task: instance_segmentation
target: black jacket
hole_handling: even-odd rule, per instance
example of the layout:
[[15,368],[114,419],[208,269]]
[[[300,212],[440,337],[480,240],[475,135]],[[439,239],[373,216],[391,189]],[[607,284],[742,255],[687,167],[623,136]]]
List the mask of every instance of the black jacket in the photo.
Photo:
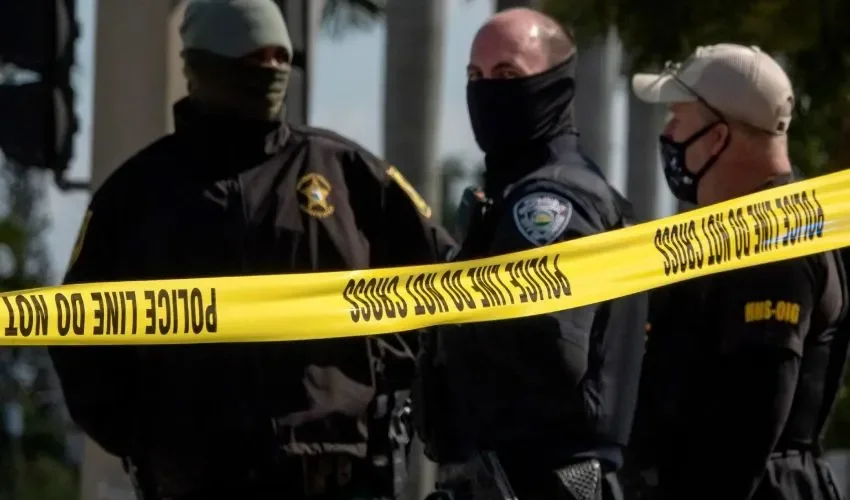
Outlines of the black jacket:
[[[176,132],[153,143],[123,164],[94,195],[65,283],[295,273],[397,266],[440,261],[454,242],[430,217],[430,209],[392,168],[353,142],[326,130],[203,116],[185,99],[175,106]],[[183,481],[201,481],[220,473],[235,475],[252,463],[270,459],[279,446],[292,456],[332,449],[359,457],[366,456],[366,410],[379,384],[386,393],[410,388],[418,337],[411,335],[263,344],[60,348],[50,349],[71,415],[81,428],[109,452],[168,468]],[[374,368],[382,362],[387,378],[379,381]]]
[[[645,293],[613,301],[539,316],[488,323],[467,324],[443,328],[422,356],[417,387],[419,426],[433,460],[443,463],[467,460],[474,451],[493,450],[501,453],[503,460],[551,470],[583,457],[600,458],[608,470],[619,467],[628,437],[637,390],[646,314]],[[478,224],[473,224],[456,260],[503,254],[595,234],[628,225],[631,206],[608,185],[598,168],[578,151],[575,135],[563,135],[517,157],[513,167],[497,170],[505,175],[488,177],[487,190],[494,198],[493,206]]]
[[[657,470],[659,498],[723,499],[787,498],[775,492],[773,482],[805,492],[811,488],[799,460],[788,471],[769,473],[771,455],[791,451],[819,453],[821,435],[841,384],[850,333],[846,325],[840,326],[848,305],[845,271],[838,252],[828,252],[703,277],[662,288],[652,293],[650,323],[634,429],[626,468],[629,479],[647,469]],[[822,498],[811,493],[788,494],[788,498]],[[792,229],[797,208],[789,215]]]

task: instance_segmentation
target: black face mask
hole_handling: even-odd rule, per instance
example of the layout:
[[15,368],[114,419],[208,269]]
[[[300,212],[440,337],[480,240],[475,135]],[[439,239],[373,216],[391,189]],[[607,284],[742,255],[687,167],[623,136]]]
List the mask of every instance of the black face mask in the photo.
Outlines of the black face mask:
[[665,177],[672,194],[678,199],[685,202],[695,204],[697,203],[697,188],[700,180],[716,162],[719,157],[729,144],[730,137],[728,133],[722,147],[716,154],[712,155],[696,174],[689,171],[686,166],[686,149],[716,126],[725,122],[717,121],[704,127],[682,142],[676,142],[665,136],[660,136],[660,145]]
[[514,79],[480,79],[467,84],[467,102],[471,124],[477,143],[482,151],[488,154],[513,149],[561,135],[572,127],[572,111],[571,106],[575,85],[575,55],[562,63],[540,74]]

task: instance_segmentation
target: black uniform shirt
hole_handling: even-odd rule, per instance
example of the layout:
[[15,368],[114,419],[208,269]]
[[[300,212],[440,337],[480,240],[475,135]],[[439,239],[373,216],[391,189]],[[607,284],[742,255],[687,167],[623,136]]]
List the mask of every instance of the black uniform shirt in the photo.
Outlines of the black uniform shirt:
[[[186,100],[175,105],[176,132],[154,143],[123,164],[94,194],[65,283],[269,274],[385,267],[442,261],[453,241],[430,217],[430,209],[397,171],[354,143],[326,130],[249,122],[201,114]],[[284,343],[127,347],[52,348],[51,352],[72,418],[108,452],[153,460],[162,467],[198,480],[265,459],[280,446],[293,455],[328,449],[363,457],[367,438],[365,430],[366,408],[380,383],[384,390],[407,389],[413,373],[417,336],[384,336],[374,339],[358,338]],[[379,357],[389,381],[377,382],[374,364]],[[271,436],[274,417],[278,426],[276,439]]]
[[847,334],[835,330],[844,313],[843,268],[833,252],[741,269],[676,284],[652,293],[651,316],[638,405],[630,450],[636,470],[657,466],[663,499],[747,499],[757,487],[771,452],[792,449],[816,449],[826,412],[835,394],[830,394],[830,355],[842,345],[841,337]]
[[[619,421],[630,427],[643,344],[642,331],[645,320],[644,300],[640,298],[637,310],[620,309],[629,301],[594,305],[509,320],[460,325],[440,329],[437,360],[444,377],[444,395],[426,398],[425,405],[446,396],[450,409],[435,409],[434,413],[449,413],[457,438],[452,446],[496,450],[520,460],[531,460],[543,467],[557,467],[584,455],[602,459],[607,467],[618,468],[625,437],[618,434]],[[514,184],[503,201],[499,198],[487,217],[471,227],[457,260],[509,253],[586,236],[614,228],[625,219],[626,200],[613,201],[616,197],[592,162],[578,153],[575,135],[565,135],[550,142],[544,150],[554,154],[520,157],[512,183],[525,173],[530,175]],[[528,288],[526,297],[513,299],[534,302],[537,294],[550,295],[550,287]],[[549,265],[566,273],[567,263],[554,259]],[[559,285],[569,289],[567,275]],[[599,338],[609,336],[602,348]],[[609,410],[615,407],[621,411],[615,414]]]

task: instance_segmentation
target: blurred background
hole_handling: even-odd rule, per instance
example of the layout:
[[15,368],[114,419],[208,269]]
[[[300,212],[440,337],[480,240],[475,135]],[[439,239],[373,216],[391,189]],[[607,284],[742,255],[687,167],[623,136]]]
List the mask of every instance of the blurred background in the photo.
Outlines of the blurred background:
[[[614,186],[634,202],[640,216],[647,221],[683,210],[666,191],[656,146],[665,111],[636,101],[628,92],[628,75],[679,58],[703,43],[732,42],[758,45],[781,60],[798,89],[798,110],[791,129],[791,155],[796,166],[808,176],[839,169],[850,161],[850,31],[842,30],[850,16],[850,1],[797,2],[790,0],[714,0],[710,2],[623,0],[279,0],[295,41],[297,67],[286,106],[291,120],[329,128],[348,136],[397,165],[450,227],[461,189],[478,181],[482,161],[470,131],[465,104],[465,66],[474,32],[494,10],[517,6],[537,7],[575,26],[580,45],[576,115],[585,151],[601,165]],[[91,191],[123,160],[171,129],[170,105],[185,93],[177,32],[184,2],[179,0],[0,0],[0,290],[15,290],[60,282]],[[58,499],[127,500],[135,498],[119,465],[76,431],[67,416],[49,361],[41,349],[0,349],[0,500]],[[830,458],[845,491],[850,467],[850,403],[844,391],[828,434]],[[421,498],[434,468],[422,462],[414,470],[409,499]]]

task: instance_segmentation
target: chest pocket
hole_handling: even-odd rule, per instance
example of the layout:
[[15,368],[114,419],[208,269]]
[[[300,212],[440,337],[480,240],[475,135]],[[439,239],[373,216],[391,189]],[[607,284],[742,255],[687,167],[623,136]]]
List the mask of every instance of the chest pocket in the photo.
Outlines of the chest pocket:
[[365,268],[369,265],[369,245],[357,228],[349,202],[349,194],[341,174],[335,168],[320,172],[306,168],[281,169],[276,176],[268,176],[268,169],[257,168],[240,176],[248,228],[247,235],[245,272],[252,274],[343,270]]

